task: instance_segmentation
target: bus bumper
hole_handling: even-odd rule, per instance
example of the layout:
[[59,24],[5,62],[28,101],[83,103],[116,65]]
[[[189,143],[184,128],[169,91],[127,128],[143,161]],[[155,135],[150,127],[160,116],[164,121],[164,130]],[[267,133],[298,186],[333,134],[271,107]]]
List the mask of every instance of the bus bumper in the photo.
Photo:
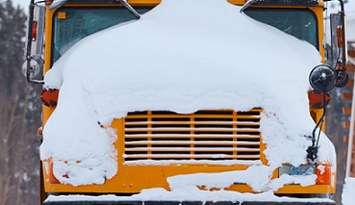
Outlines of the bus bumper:
[[245,201],[241,202],[235,201],[236,202],[228,201],[219,201],[215,202],[209,201],[204,202],[200,201],[97,201],[93,202],[87,201],[62,201],[64,202],[57,201],[53,201],[51,202],[45,202],[44,205],[336,205],[336,203],[334,202],[279,202],[257,201],[259,202]]

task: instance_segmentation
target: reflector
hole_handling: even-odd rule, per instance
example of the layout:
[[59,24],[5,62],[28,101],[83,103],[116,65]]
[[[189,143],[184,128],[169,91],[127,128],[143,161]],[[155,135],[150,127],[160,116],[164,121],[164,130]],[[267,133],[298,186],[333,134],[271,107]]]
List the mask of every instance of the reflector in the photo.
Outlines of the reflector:
[[[312,109],[319,109],[323,108],[323,99],[324,97],[322,92],[318,91],[310,91],[308,92],[309,104]],[[331,96],[329,94],[325,94],[326,105],[331,99]]]
[[329,164],[325,165],[318,165],[316,170],[317,180],[317,184],[320,185],[329,185],[331,182],[331,168]]
[[45,4],[48,5],[52,4],[53,0],[45,0]]
[[38,34],[37,30],[38,32],[37,27],[38,29],[37,25],[38,25],[37,21],[33,21],[32,24],[31,33],[32,31],[32,41],[36,41],[37,39],[37,32]]
[[43,89],[41,95],[41,99],[44,105],[48,106],[49,107],[55,107],[57,104],[59,92],[59,90],[55,89]]

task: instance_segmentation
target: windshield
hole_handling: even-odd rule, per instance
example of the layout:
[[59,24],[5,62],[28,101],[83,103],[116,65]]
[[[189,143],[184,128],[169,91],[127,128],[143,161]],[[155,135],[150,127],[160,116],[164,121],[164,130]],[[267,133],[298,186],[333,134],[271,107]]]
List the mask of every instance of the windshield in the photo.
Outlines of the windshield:
[[302,40],[304,40],[312,44],[318,49],[318,41],[317,22],[316,17],[312,11],[305,9],[264,9],[251,8],[246,11],[247,15],[257,20],[275,27],[281,30]]
[[[134,15],[125,8],[122,7],[116,8],[65,8],[61,9],[55,14],[54,19],[54,31],[52,53],[52,62],[54,62],[60,58],[65,52],[77,42],[82,39],[89,35],[107,28],[115,25],[121,23],[136,19]],[[142,8],[136,10],[141,14],[146,12],[150,9]]]
[[[54,62],[60,58],[67,50],[77,42],[87,36],[94,33],[120,23],[136,19],[126,8],[120,7],[116,8],[63,8],[58,11],[54,17],[54,31],[52,53],[53,51],[52,62]],[[318,48],[317,22],[314,14],[310,10],[302,9],[279,9],[251,8],[246,11],[247,15],[257,20],[275,27],[298,38],[306,41]],[[142,14],[148,11],[148,8],[141,8],[136,10]]]

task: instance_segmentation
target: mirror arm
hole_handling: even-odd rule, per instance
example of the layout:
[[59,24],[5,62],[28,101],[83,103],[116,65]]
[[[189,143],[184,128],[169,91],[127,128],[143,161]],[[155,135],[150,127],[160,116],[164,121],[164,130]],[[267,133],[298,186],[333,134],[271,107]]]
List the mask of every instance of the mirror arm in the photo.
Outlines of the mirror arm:
[[29,12],[28,27],[27,40],[26,57],[26,78],[28,82],[31,82],[30,75],[30,71],[31,67],[30,63],[31,59],[31,55],[32,41],[32,30],[31,32],[32,27],[34,12],[34,0],[31,0],[29,7]]
[[34,17],[34,10],[35,4],[34,0],[31,0],[29,7],[29,11],[28,28],[27,40],[26,55],[26,78],[29,83],[40,84],[44,84],[44,81],[42,80],[37,80],[31,79],[31,61],[33,57],[31,56],[32,42],[32,37],[33,39],[32,32],[32,25]]
[[[346,71],[346,60],[347,62],[346,55],[346,46],[345,29],[345,8],[343,0],[338,0],[340,4],[341,10],[340,12],[341,16],[341,21],[342,33],[340,34],[341,44],[343,45],[337,45],[340,46],[342,50],[341,57],[341,63],[338,69],[338,65],[337,68],[337,70],[340,71]],[[339,63],[338,61],[337,63]]]
[[240,13],[244,13],[244,11],[258,1],[256,0],[249,0],[241,7],[240,12]]

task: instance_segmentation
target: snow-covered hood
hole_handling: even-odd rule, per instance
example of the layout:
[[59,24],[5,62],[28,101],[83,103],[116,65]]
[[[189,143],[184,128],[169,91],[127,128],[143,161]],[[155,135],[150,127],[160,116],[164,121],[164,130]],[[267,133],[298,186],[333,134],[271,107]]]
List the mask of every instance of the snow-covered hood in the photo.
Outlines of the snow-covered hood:
[[[62,182],[78,184],[93,183],[103,183],[105,177],[110,179],[116,172],[115,152],[113,146],[114,136],[106,133],[97,123],[110,125],[112,119],[123,117],[130,111],[157,110],[167,110],[183,113],[191,113],[201,109],[231,109],[243,111],[256,107],[262,107],[265,111],[262,121],[262,133],[268,146],[266,153],[272,168],[286,162],[298,165],[304,162],[307,148],[311,142],[303,136],[311,134],[314,124],[309,114],[307,92],[309,88],[308,75],[311,69],[320,62],[319,53],[313,46],[271,27],[258,22],[239,12],[239,7],[234,6],[223,0],[164,0],[159,6],[146,14],[138,21],[122,26],[117,26],[87,37],[66,53],[45,76],[46,87],[60,88],[59,104],[44,128],[44,141],[41,149],[42,159],[51,158],[58,164],[62,161],[81,161],[80,165],[67,165],[61,163],[62,168],[57,175]],[[319,154],[323,160],[331,160],[334,149],[324,135],[321,144],[327,147],[327,152]],[[73,173],[71,180],[59,177],[64,171]],[[93,176],[99,176],[95,180],[82,178],[87,171]]]

